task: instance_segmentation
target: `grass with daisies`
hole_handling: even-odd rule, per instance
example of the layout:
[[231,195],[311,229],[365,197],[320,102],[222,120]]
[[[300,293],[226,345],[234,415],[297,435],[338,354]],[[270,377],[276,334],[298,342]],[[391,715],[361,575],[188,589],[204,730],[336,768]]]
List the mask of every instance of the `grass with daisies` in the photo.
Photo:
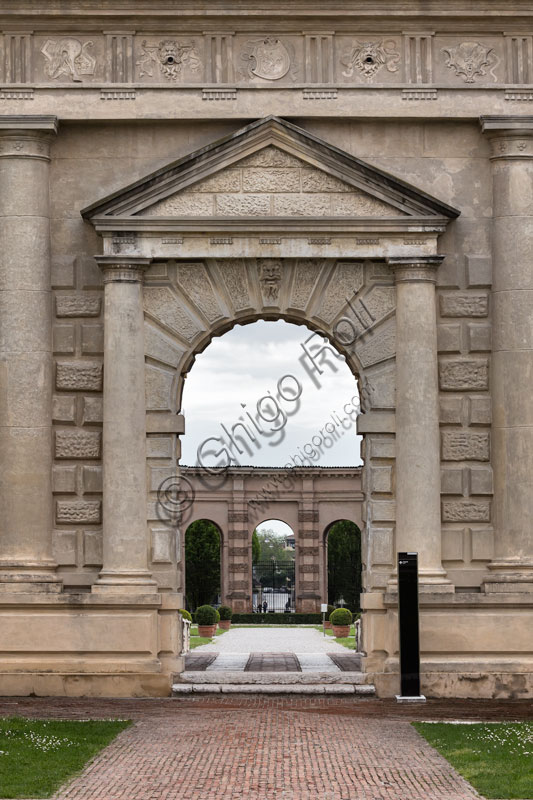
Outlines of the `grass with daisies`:
[[450,762],[455,769],[482,795],[487,798],[505,798],[509,800],[533,798],[533,721],[510,723],[436,723],[418,722],[412,723],[418,732]]

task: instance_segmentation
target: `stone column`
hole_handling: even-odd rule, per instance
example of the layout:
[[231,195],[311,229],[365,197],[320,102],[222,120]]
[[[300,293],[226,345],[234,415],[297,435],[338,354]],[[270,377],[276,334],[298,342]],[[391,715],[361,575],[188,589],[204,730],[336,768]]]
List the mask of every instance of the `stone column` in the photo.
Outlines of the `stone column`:
[[58,131],[56,117],[4,116],[0,118],[0,464],[0,591],[59,591],[61,586],[55,573],[56,565],[52,556],[53,503],[51,482],[52,460],[52,334],[49,187],[50,138]]
[[150,259],[134,256],[95,256],[104,276],[104,350],[103,445],[103,567],[92,591],[129,592],[144,593],[157,591],[157,586],[148,569],[148,550],[146,512],[146,420],[145,397],[144,324],[142,293],[142,283],[144,271],[150,263]]
[[438,383],[437,339],[435,282],[437,269],[443,259],[442,255],[432,257],[392,258],[387,261],[395,271],[396,287],[396,552],[403,551],[417,552],[419,563],[419,584],[422,591],[454,591],[442,567],[441,552],[440,469]]
[[485,583],[485,590],[499,592],[533,592],[533,277],[533,116],[518,117],[482,117],[483,130],[490,138],[493,186],[493,282],[491,299],[493,324],[491,379],[493,407],[492,438],[492,462],[494,473],[493,519],[494,523],[494,558],[489,567],[491,573]]

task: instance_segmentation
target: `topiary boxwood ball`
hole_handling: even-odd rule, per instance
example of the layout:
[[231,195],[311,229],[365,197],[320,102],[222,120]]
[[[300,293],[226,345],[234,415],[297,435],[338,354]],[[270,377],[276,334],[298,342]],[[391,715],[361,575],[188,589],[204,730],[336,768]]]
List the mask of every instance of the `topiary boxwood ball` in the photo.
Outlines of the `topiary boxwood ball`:
[[179,612],[183,618],[187,620],[192,622],[192,617],[190,613],[187,610],[183,609],[178,609]]
[[218,621],[218,613],[215,608],[209,605],[204,605],[197,608],[195,615],[197,624],[204,626],[215,625]]
[[338,626],[342,626],[351,625],[352,621],[352,614],[349,609],[343,608],[337,608],[330,616],[330,621],[333,625]]
[[220,620],[224,621],[229,620],[231,620],[232,616],[233,613],[231,608],[227,606],[223,605],[221,605],[218,610],[220,616]]

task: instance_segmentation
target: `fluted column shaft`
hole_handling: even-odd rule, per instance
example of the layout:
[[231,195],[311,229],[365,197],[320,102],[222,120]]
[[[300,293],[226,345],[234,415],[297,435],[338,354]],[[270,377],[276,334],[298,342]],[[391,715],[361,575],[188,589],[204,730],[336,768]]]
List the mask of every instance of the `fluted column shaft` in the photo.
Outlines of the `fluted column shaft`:
[[148,569],[148,557],[146,511],[146,452],[144,326],[142,291],[143,274],[149,263],[149,259],[123,256],[96,256],[104,276],[104,355],[103,442],[103,568],[92,591],[131,592],[154,592],[157,588]]
[[533,592],[533,159],[533,117],[482,118],[483,129],[490,139],[493,184],[493,282],[491,298],[493,322],[491,377],[493,408],[492,439],[492,460],[494,475],[493,519],[494,523],[494,556],[485,585],[486,592]]
[[437,337],[435,284],[437,269],[443,257],[390,258],[388,264],[394,269],[396,284],[396,551],[418,552],[420,589],[424,591],[451,591],[452,587],[442,567],[441,554],[440,479]]
[[53,500],[51,483],[52,465],[52,334],[49,184],[50,139],[57,131],[56,117],[0,117],[0,469],[0,589],[12,591],[60,591],[52,549]]

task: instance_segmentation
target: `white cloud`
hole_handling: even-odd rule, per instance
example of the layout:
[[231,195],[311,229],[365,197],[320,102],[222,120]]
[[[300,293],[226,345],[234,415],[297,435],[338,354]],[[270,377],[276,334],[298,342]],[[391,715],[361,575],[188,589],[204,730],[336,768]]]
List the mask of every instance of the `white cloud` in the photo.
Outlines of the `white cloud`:
[[[331,433],[333,413],[340,420],[347,417],[342,408],[357,395],[357,384],[343,358],[336,358],[330,349],[322,354],[326,360],[321,363],[322,374],[312,373],[312,365],[301,346],[312,334],[307,328],[279,321],[238,326],[221,337],[215,338],[203,353],[199,354],[185,382],[183,398],[183,411],[186,422],[186,433],[182,438],[182,463],[197,464],[197,449],[207,437],[226,437],[221,425],[229,429],[243,419],[256,438],[256,445],[250,444],[252,455],[244,451],[238,457],[239,463],[260,466],[282,466],[306,444],[327,437],[326,422]],[[322,454],[316,464],[346,466],[360,463],[360,440],[355,434],[355,422],[347,420],[344,429],[336,424],[333,439],[321,446]],[[256,419],[266,434],[285,422],[282,432],[269,436],[259,434],[246,415],[246,411],[257,417],[258,408],[269,421]],[[323,341],[315,336],[308,345],[316,352]],[[299,401],[291,400],[295,392],[300,394]],[[270,398],[278,399],[276,406]],[[277,408],[278,417],[272,421]]]

